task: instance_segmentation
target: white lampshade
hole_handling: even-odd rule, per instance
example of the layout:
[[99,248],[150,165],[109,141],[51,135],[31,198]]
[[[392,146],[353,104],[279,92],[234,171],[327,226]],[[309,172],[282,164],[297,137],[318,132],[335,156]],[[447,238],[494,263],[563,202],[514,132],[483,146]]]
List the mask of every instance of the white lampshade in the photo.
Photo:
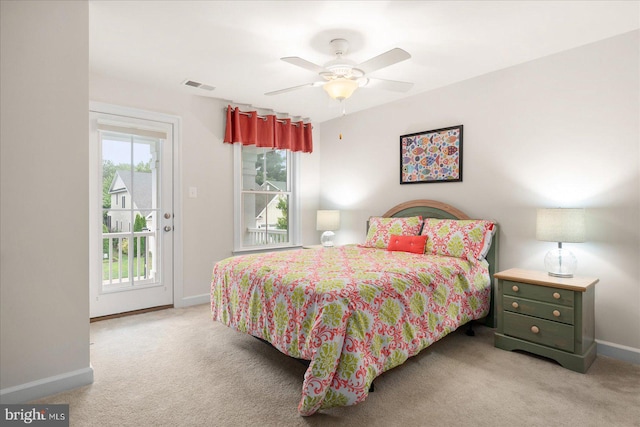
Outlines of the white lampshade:
[[563,208],[541,209],[537,209],[537,216],[536,239],[543,241],[577,243],[586,241],[585,210],[580,208],[576,209]]
[[358,87],[358,81],[349,79],[342,77],[331,80],[324,84],[323,89],[328,93],[330,97],[334,99],[343,100],[349,98]]
[[339,229],[340,225],[340,210],[317,210],[317,231],[334,231]]
[[336,210],[317,210],[317,231],[324,231],[321,237],[321,242],[323,246],[328,247],[334,246],[333,239],[334,235],[333,231],[338,230],[340,226],[340,211]]
[[556,208],[554,209],[537,209],[536,239],[543,241],[550,241],[558,243],[558,247],[548,252],[545,258],[544,262],[549,275],[559,277],[572,277],[577,267],[577,258],[569,251],[562,248],[562,242],[577,243],[586,242],[586,232],[585,209],[576,209]]

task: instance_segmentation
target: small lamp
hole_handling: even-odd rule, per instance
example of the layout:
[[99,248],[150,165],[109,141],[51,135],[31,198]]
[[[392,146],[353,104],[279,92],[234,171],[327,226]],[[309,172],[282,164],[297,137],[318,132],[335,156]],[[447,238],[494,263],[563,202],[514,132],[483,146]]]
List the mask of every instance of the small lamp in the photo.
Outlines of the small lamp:
[[337,210],[317,210],[317,231],[323,231],[321,238],[321,242],[324,247],[333,247],[334,245],[333,239],[335,234],[333,231],[338,230],[340,226],[340,212]]
[[545,209],[539,208],[537,213],[536,236],[537,240],[558,242],[558,247],[548,252],[545,258],[545,266],[549,275],[557,277],[572,277],[577,267],[577,258],[569,251],[562,248],[562,242],[574,243],[585,242],[586,229],[585,222],[585,210],[580,208],[576,209],[559,208],[549,209]]

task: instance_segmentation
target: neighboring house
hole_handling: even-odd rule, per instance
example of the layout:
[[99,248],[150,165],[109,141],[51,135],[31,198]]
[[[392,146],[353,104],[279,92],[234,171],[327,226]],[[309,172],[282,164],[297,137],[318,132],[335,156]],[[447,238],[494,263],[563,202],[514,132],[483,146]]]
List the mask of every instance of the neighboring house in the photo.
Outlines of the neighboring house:
[[[125,232],[133,230],[133,222],[138,214],[146,218],[148,229],[153,229],[152,218],[152,172],[133,172],[122,170],[117,170],[109,190],[111,197],[111,209],[108,211],[105,219],[107,227],[111,232]],[[133,209],[133,216],[130,214]]]
[[[260,209],[256,215],[256,228],[264,228],[268,226],[269,229],[275,229],[279,218],[283,216],[283,211],[277,208],[279,202],[283,197],[286,201],[286,195],[269,195],[266,207],[261,209],[256,205],[256,210]],[[272,181],[265,181],[260,187],[261,190],[266,191],[286,191],[287,187],[286,182]]]

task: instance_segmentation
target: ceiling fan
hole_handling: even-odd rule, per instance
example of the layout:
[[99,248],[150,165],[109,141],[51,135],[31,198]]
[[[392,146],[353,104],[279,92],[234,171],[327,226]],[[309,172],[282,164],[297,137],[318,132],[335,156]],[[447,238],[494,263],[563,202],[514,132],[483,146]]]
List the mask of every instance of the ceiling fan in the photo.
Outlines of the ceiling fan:
[[392,49],[359,64],[342,57],[348,52],[348,40],[338,38],[331,40],[330,45],[337,58],[321,66],[296,56],[280,58],[281,60],[317,73],[322,79],[318,81],[265,93],[267,96],[275,95],[307,87],[315,87],[322,86],[327,93],[333,98],[341,101],[350,97],[358,87],[375,87],[392,91],[405,92],[411,89],[413,83],[391,80],[387,80],[368,77],[370,73],[405,60],[411,57],[409,53],[399,48]]

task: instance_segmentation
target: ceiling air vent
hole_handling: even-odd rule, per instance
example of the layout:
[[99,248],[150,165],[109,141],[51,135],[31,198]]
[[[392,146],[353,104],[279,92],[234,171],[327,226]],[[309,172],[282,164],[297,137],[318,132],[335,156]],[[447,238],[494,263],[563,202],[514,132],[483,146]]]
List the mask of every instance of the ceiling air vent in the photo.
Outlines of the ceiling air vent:
[[209,91],[211,91],[215,89],[215,87],[195,81],[186,79],[188,80],[183,81],[183,85],[201,89]]

